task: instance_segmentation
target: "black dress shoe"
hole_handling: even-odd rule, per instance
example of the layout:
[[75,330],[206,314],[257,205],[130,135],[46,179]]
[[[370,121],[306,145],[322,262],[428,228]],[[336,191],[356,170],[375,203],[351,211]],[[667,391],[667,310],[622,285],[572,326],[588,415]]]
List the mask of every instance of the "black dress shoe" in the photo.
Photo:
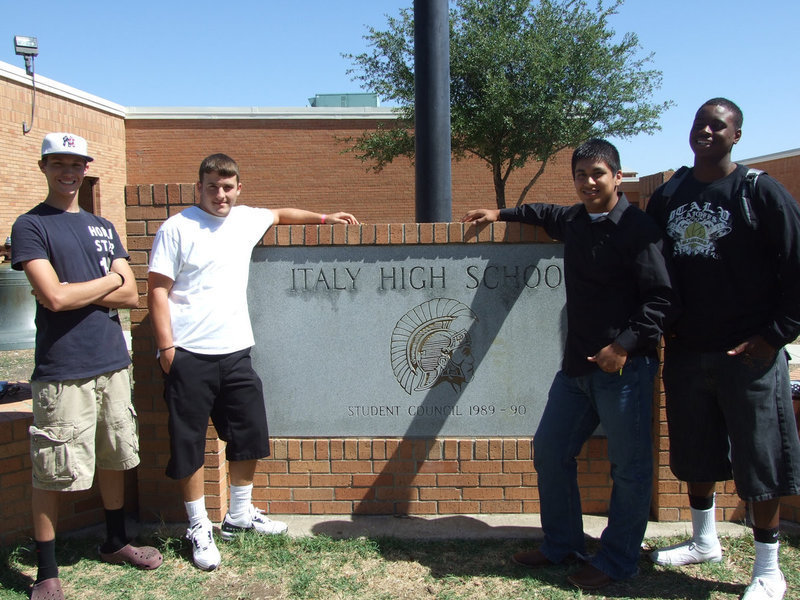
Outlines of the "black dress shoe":
[[514,563],[530,568],[535,568],[547,566],[552,566],[556,564],[550,560],[538,549],[535,550],[523,551],[515,553],[511,558]]
[[575,586],[584,590],[595,590],[606,586],[614,582],[612,578],[591,564],[587,563],[577,571],[567,577],[567,580]]

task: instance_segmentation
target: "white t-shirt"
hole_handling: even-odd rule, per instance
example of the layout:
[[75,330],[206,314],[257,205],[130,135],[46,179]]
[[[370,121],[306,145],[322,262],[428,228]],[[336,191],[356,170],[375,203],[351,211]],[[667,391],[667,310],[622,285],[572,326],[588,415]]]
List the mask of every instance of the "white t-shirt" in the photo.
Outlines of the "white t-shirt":
[[168,219],[156,234],[150,260],[150,271],[165,275],[174,281],[169,297],[169,303],[174,345],[201,354],[225,354],[251,347],[254,342],[249,316],[246,293],[252,249],[274,222],[274,214],[268,209],[234,205],[227,217],[217,217],[209,214],[195,205]]

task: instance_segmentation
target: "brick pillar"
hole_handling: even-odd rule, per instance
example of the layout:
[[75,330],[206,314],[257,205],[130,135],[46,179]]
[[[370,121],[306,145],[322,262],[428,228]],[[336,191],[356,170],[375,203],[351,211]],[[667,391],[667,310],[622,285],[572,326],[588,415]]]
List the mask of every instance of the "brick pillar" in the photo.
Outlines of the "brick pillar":
[[[274,514],[441,514],[538,512],[539,505],[529,437],[460,439],[340,438],[304,439],[272,437],[272,456],[258,463],[255,479],[254,502]],[[195,203],[193,184],[127,186],[128,245],[141,296],[139,308],[132,311],[135,395],[142,433],[142,464],[139,469],[139,508],[144,520],[184,521],[185,516],[177,484],[165,478],[164,471],[169,454],[166,408],[162,399],[162,381],[146,307],[147,265],[154,234],[165,218]],[[541,229],[516,223],[500,223],[479,227],[455,223],[393,223],[389,224],[275,226],[268,231],[261,243],[266,246],[306,246],[329,245],[365,246],[380,245],[552,243]],[[659,520],[689,519],[685,487],[673,478],[668,467],[668,441],[662,392],[654,400],[654,438],[655,464],[653,517]],[[607,511],[611,485],[605,438],[592,438],[579,454],[579,480],[586,512],[603,513]],[[227,474],[223,443],[219,442],[210,426],[206,451],[205,485],[210,515],[217,521],[223,517],[228,505]],[[743,508],[729,483],[718,494],[719,518],[739,519]]]
[[194,203],[194,185],[142,185],[125,187],[125,196],[128,231],[127,247],[131,257],[131,266],[136,277],[140,296],[138,308],[131,311],[131,329],[133,360],[134,400],[138,415],[140,429],[139,504],[142,521],[180,522],[186,519],[179,488],[176,482],[165,477],[165,470],[169,455],[169,439],[167,427],[167,411],[163,399],[162,374],[156,359],[156,349],[147,309],[147,267],[155,233],[167,217]]

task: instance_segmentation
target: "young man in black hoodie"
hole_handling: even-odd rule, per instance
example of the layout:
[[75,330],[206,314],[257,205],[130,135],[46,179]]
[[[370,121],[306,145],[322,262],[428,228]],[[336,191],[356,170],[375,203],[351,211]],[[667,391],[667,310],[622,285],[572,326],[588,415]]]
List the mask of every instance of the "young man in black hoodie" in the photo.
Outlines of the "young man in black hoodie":
[[671,194],[665,184],[655,191],[646,208],[671,239],[675,283],[682,300],[682,313],[667,335],[663,375],[667,401],[671,469],[677,478],[687,482],[694,531],[691,540],[653,552],[652,561],[665,566],[721,561],[722,551],[715,530],[714,497],[716,482],[734,478],[739,496],[749,504],[757,553],[751,581],[742,598],[746,600],[783,599],[787,585],[778,565],[779,497],[800,494],[800,444],[793,415],[787,360],[782,347],[800,335],[800,212],[795,201],[777,181],[762,173],[753,187],[745,182],[748,169],[731,161],[731,150],[741,137],[742,112],[732,101],[717,97],[704,103],[695,115],[689,138],[695,163]]

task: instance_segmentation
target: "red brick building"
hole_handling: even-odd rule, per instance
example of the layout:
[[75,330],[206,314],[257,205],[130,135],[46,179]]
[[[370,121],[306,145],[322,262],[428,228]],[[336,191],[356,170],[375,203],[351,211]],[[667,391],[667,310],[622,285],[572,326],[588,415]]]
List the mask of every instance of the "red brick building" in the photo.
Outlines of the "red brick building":
[[[0,205],[0,235],[3,240],[10,234],[12,224],[17,216],[44,200],[47,192],[46,181],[36,165],[41,155],[41,143],[45,134],[56,131],[68,131],[77,133],[88,139],[90,150],[97,160],[91,164],[81,196],[94,211],[112,221],[122,237],[125,235],[124,186],[127,182],[125,159],[125,109],[121,106],[44,77],[36,75],[36,102],[34,118],[31,124],[32,91],[29,78],[24,71],[0,61],[0,182],[5,192],[3,201]],[[33,127],[29,133],[23,134],[23,122]]]
[[[22,122],[31,120],[31,79],[20,69],[0,62],[0,182],[8,193],[0,208],[0,235],[5,239],[16,216],[42,201],[47,190],[44,178],[36,167],[43,135],[51,131],[71,131],[86,137],[96,161],[90,165],[89,187],[81,197],[92,211],[110,219],[127,242],[141,295],[139,309],[132,311],[135,394],[142,430],[142,462],[131,487],[145,519],[182,517],[176,485],[163,476],[166,447],[165,415],[145,303],[147,260],[155,231],[167,216],[191,203],[200,159],[213,152],[226,152],[239,161],[243,183],[243,203],[271,207],[294,205],[318,211],[348,210],[366,224],[358,227],[276,227],[264,243],[288,246],[321,245],[492,243],[527,243],[544,234],[535,228],[497,225],[484,240],[474,229],[455,224],[415,225],[413,164],[403,158],[376,174],[346,151],[345,139],[393,118],[385,109],[347,108],[160,109],[123,107],[37,75],[36,112],[31,133],[22,133]],[[353,512],[416,512],[424,514],[479,512],[532,512],[539,508],[528,438],[404,440],[400,439],[274,439],[273,457],[260,463],[256,501],[276,512],[342,513]],[[27,435],[31,405],[0,406],[0,497],[0,543],[29,532],[30,469]],[[658,419],[654,424],[657,463],[653,517],[662,520],[687,519],[686,491],[668,472],[663,399],[657,394]],[[452,163],[452,215],[457,220],[467,209],[495,203],[489,170],[477,158]],[[588,512],[604,512],[610,489],[604,439],[593,439],[581,455],[581,482]],[[575,198],[570,179],[569,151],[563,152],[552,161],[525,200],[571,204]],[[210,437],[206,475],[212,517],[220,519],[227,504],[222,445]],[[800,199],[800,149],[743,162],[769,171]],[[61,530],[102,521],[98,495],[92,491],[63,499]],[[646,198],[670,173],[626,178],[624,188],[635,202]],[[729,485],[717,499],[721,518],[740,519],[744,509]],[[507,197],[512,204],[538,166],[532,164],[509,179]],[[794,499],[786,503],[784,516],[800,522],[800,504]]]
[[[210,153],[225,152],[239,162],[244,186],[241,202],[259,206],[275,207],[295,205],[312,210],[329,211],[334,208],[352,212],[362,221],[370,223],[411,222],[415,220],[414,195],[414,166],[408,159],[400,157],[380,172],[374,172],[349,152],[346,140],[395,119],[391,110],[380,108],[299,108],[209,109],[135,109],[129,111],[126,121],[127,171],[128,184],[163,183],[183,183],[196,181],[199,162]],[[490,171],[483,161],[473,158],[452,163],[452,218],[457,219],[469,209],[496,203]],[[569,152],[564,152],[551,163],[526,199],[570,204],[575,199],[571,186],[564,186],[570,174]],[[539,165],[531,165],[510,176],[507,193],[508,202],[514,202]]]

